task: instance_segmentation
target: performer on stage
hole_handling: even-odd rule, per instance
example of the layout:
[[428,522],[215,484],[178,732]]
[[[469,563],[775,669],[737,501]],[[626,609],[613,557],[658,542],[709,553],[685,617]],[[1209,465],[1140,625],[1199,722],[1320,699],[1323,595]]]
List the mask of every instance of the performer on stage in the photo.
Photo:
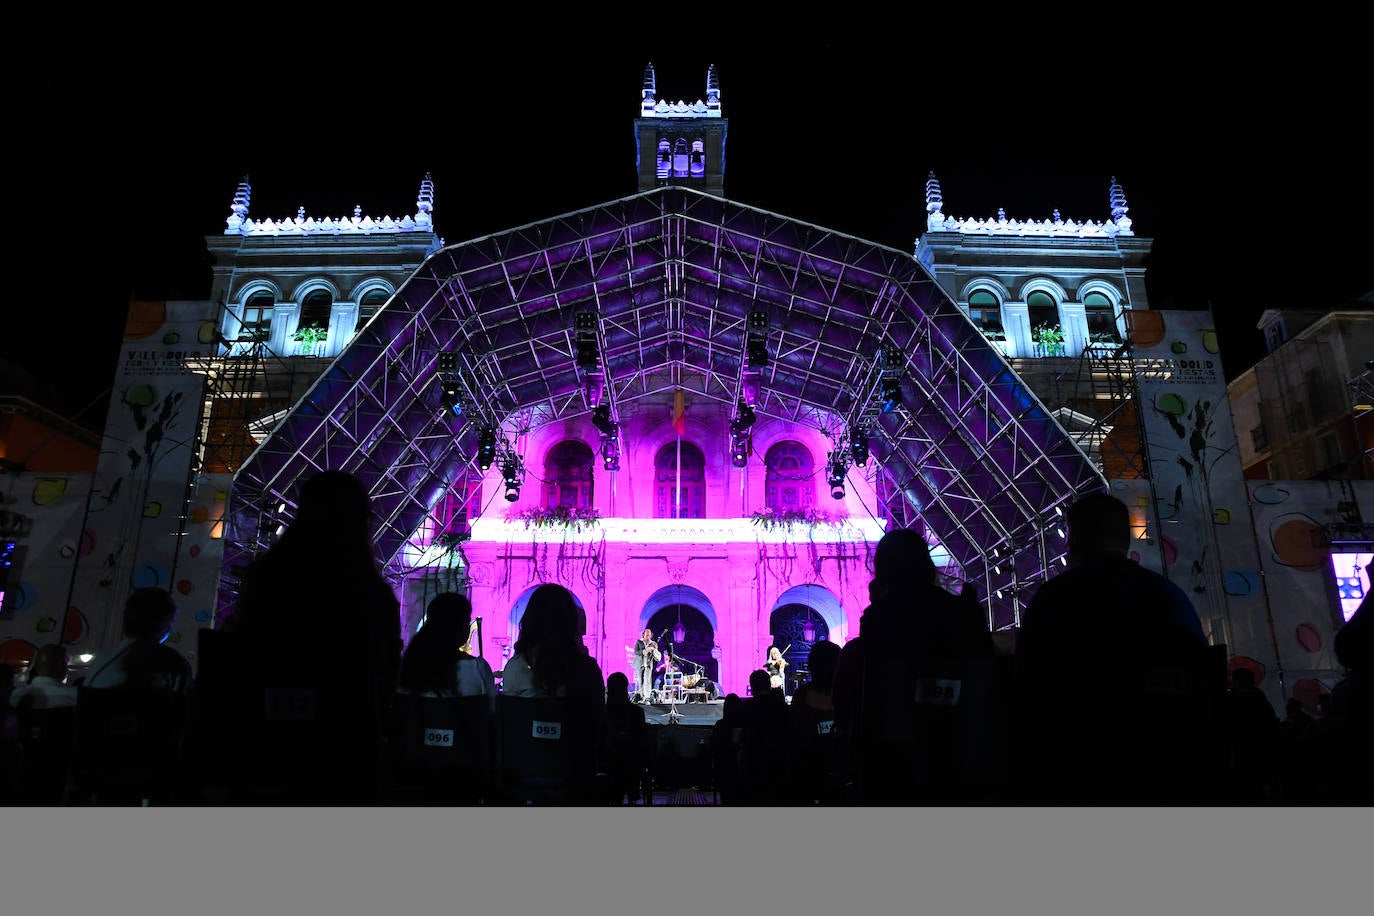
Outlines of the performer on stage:
[[642,704],[650,703],[654,666],[663,656],[650,629],[646,628],[636,642],[634,648],[634,654],[636,669],[636,692]]
[[770,685],[774,688],[782,690],[786,695],[785,678],[785,669],[790,665],[776,646],[772,646],[769,650],[768,656],[765,666],[770,678]]

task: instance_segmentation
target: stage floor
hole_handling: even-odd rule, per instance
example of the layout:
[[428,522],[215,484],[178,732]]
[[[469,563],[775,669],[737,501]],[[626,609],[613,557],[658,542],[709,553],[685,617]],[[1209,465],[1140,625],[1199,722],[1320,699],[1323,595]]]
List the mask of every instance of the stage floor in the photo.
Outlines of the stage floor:
[[675,723],[685,725],[714,725],[722,716],[724,699],[702,702],[686,702],[673,705],[656,703],[644,705],[646,723],[650,725],[667,725]]

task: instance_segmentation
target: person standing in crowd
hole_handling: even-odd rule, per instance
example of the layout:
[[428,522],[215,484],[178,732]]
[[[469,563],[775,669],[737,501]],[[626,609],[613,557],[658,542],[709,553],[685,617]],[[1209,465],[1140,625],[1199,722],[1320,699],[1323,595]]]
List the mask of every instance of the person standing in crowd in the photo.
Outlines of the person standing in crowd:
[[310,748],[315,760],[294,759],[277,761],[282,777],[306,793],[308,803],[369,804],[379,796],[385,775],[385,731],[391,700],[397,688],[402,645],[398,599],[380,570],[374,551],[371,498],[364,484],[352,474],[327,469],[307,479],[300,488],[296,516],[277,542],[250,564],[242,579],[236,611],[222,626],[243,633],[260,663],[252,675],[270,687],[274,682],[306,686],[318,692],[317,725],[320,737]]
[[645,628],[634,646],[634,655],[636,675],[636,693],[641,703],[646,704],[650,703],[653,686],[653,674],[656,666],[663,656],[649,628]]
[[90,688],[155,688],[188,694],[193,684],[192,666],[179,651],[165,644],[178,616],[178,609],[170,593],[162,588],[147,587],[136,589],[127,599],[124,610],[121,641],[94,657],[81,684]]
[[963,680],[973,674],[976,666],[995,655],[991,635],[969,611],[967,602],[939,586],[926,538],[916,529],[892,529],[882,536],[874,553],[874,579],[869,588],[871,603],[861,618],[859,635],[841,648],[832,692],[841,759],[853,784],[847,791],[863,805],[959,803],[972,789],[960,753],[962,733],[971,727],[959,718],[958,699]]
[[497,692],[492,668],[483,658],[470,655],[463,651],[472,618],[472,605],[466,597],[458,593],[446,592],[435,596],[429,603],[421,626],[404,650],[400,664],[399,689],[416,695],[455,696],[486,696],[493,711]]
[[1225,765],[1218,745],[1217,696],[1211,696],[1208,646],[1198,614],[1186,593],[1176,584],[1128,557],[1131,533],[1128,506],[1108,493],[1094,493],[1079,498],[1068,508],[1068,569],[1038,587],[1024,615],[1015,655],[1017,714],[1016,755],[1026,802],[1040,804],[1186,804],[1196,799],[1201,774],[1215,772]]

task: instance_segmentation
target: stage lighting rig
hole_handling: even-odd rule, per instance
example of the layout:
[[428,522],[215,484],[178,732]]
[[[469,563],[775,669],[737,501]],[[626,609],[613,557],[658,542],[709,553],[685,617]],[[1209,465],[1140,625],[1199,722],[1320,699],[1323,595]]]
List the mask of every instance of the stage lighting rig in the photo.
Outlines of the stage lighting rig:
[[748,404],[744,398],[740,398],[738,402],[735,416],[731,422],[730,428],[732,435],[744,433],[752,427],[756,421],[756,415],[754,409]]
[[601,449],[603,460],[603,466],[606,471],[616,471],[620,470],[619,457],[619,449],[617,440],[614,435],[602,436]]
[[600,364],[600,356],[597,339],[595,313],[590,311],[580,311],[575,314],[576,362],[579,369],[590,372],[598,369]]
[[869,443],[868,432],[865,428],[855,425],[849,430],[849,445],[850,455],[855,465],[865,468],[869,454]]
[[844,483],[847,472],[847,466],[843,452],[830,452],[827,462],[827,482],[831,490],[830,496],[834,499],[839,500],[845,497]]
[[461,416],[463,411],[461,399],[459,382],[453,378],[445,378],[440,380],[441,394],[440,401],[443,411],[454,416]]
[[767,349],[767,338],[769,327],[769,319],[768,312],[764,310],[751,310],[748,314],[746,329],[746,369],[758,371],[769,363],[769,355]]
[[746,466],[750,449],[750,438],[747,432],[732,430],[731,441],[731,465],[740,469]]
[[485,471],[489,469],[495,459],[497,446],[497,437],[494,429],[488,425],[482,429],[479,439],[478,454],[478,464],[481,470]]
[[516,502],[519,498],[523,472],[523,468],[518,457],[514,455],[509,455],[502,460],[501,469],[505,490],[504,497],[507,502]]
[[601,433],[606,436],[614,436],[618,430],[618,425],[612,417],[610,406],[602,403],[593,409],[592,420],[593,426]]

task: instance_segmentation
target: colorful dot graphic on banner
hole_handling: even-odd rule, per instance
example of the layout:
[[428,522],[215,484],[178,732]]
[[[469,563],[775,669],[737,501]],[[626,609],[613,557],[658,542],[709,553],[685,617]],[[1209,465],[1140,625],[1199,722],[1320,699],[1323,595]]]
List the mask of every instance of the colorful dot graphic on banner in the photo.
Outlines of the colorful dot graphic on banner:
[[1163,392],[1156,398],[1155,405],[1158,410],[1163,413],[1180,417],[1188,412],[1188,402],[1175,392]]
[[144,384],[138,384],[128,389],[124,394],[123,399],[124,403],[132,407],[150,407],[157,401],[157,391],[152,385]]
[[1231,524],[1232,516],[1231,512],[1228,508],[1222,507],[1214,510],[1214,523],[1221,525]]
[[1187,354],[1188,350],[1188,344],[1184,341],[1180,340],[1176,340],[1171,343],[1170,348],[1171,352],[1177,355]]
[[145,505],[143,514],[145,518],[155,518],[160,517],[163,507],[160,501],[152,500]]
[[211,320],[204,320],[199,325],[197,331],[197,339],[200,344],[208,344],[213,342],[215,338],[215,322]]
[[169,577],[169,570],[164,564],[145,564],[133,572],[132,581],[133,587],[137,588],[152,587],[165,588]]
[[1164,535],[1161,539],[1163,565],[1166,567],[1172,566],[1178,559],[1178,548],[1176,542]]
[[131,303],[124,333],[125,339],[144,339],[159,332],[166,321],[166,312],[165,303],[161,301],[137,300]]
[[195,558],[199,556],[201,552],[201,546],[198,544],[193,544],[188,548],[188,553],[191,558]]
[[1137,348],[1150,348],[1159,344],[1165,336],[1165,325],[1164,318],[1159,312],[1147,310],[1132,310],[1127,313],[1128,335],[1133,346]]
[[1227,663],[1228,679],[1237,669],[1246,668],[1254,674],[1256,685],[1262,683],[1265,675],[1265,665],[1250,657],[1237,655],[1230,658]]
[[47,505],[57,500],[66,493],[68,483],[66,478],[52,478],[44,477],[35,481],[32,498],[35,505]]
[[190,580],[184,579],[178,581],[176,585],[176,591],[182,595],[187,595],[191,593],[193,589],[193,584]]
[[1288,566],[1305,571],[1313,571],[1321,568],[1328,558],[1327,550],[1320,546],[1322,534],[1320,526],[1305,518],[1292,518],[1271,529],[1271,543],[1278,560]]
[[1217,332],[1213,329],[1207,329],[1202,332],[1201,339],[1203,347],[1208,353],[1215,354],[1219,352],[1219,342]]
[[89,624],[84,614],[74,606],[68,609],[63,640],[67,645],[75,645],[85,639],[89,632]]
[[174,345],[180,342],[180,334],[175,331],[170,331],[162,336],[162,343],[165,345]]
[[1331,692],[1320,681],[1310,678],[1302,678],[1294,681],[1292,687],[1292,696],[1300,701],[1306,709],[1315,714],[1320,712],[1319,699],[1322,695]]
[[15,668],[26,667],[35,655],[38,648],[35,644],[23,639],[14,638],[0,641],[0,664],[5,664]]
[[36,601],[35,588],[32,582],[26,581],[21,581],[7,587],[5,591],[5,604],[15,613],[20,613],[28,610]]
[[1316,652],[1320,650],[1323,642],[1320,632],[1312,624],[1304,622],[1296,628],[1295,637],[1299,645],[1308,652]]
[[38,633],[45,634],[51,633],[57,629],[57,622],[55,618],[49,616],[41,619],[37,624],[35,628]]
[[195,614],[195,621],[198,623],[207,624],[211,622],[213,618],[213,612],[207,609],[203,609]]
[[198,524],[202,524],[208,520],[209,516],[209,510],[205,507],[201,506],[197,506],[190,513],[189,518],[192,523]]
[[1265,484],[1254,491],[1253,496],[1256,502],[1268,505],[1280,504],[1288,499],[1290,494],[1287,489],[1270,484]]
[[1230,570],[1224,573],[1222,582],[1224,594],[1241,597],[1257,594],[1259,587],[1259,577],[1255,572],[1247,570]]

